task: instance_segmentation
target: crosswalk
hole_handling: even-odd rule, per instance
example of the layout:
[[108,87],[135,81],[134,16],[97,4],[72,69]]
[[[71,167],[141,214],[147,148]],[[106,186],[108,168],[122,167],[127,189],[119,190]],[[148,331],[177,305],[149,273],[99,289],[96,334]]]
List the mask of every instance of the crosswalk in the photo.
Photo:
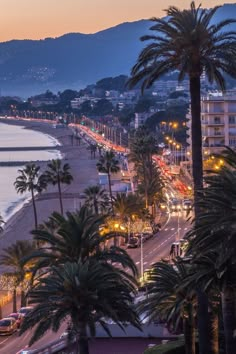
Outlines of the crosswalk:
[[[171,227],[173,228],[166,228],[160,231],[172,231],[177,230],[177,228],[175,227]],[[188,227],[183,228],[179,227],[178,229],[181,230],[186,231],[188,230]]]

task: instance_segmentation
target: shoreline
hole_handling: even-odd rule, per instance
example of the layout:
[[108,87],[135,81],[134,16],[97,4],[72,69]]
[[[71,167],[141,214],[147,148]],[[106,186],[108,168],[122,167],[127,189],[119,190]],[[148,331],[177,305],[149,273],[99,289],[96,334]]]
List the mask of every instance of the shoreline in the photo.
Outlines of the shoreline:
[[[91,160],[88,151],[86,148],[86,144],[82,141],[80,146],[71,145],[71,129],[67,127],[63,128],[57,129],[47,122],[38,122],[13,120],[1,118],[0,122],[8,124],[22,126],[30,130],[38,131],[51,137],[60,143],[61,159],[70,165],[72,174],[74,179],[71,185],[62,185],[63,192],[66,192],[67,196],[63,201],[64,211],[75,211],[81,205],[81,201],[78,196],[88,185],[98,184],[98,174],[96,168],[97,159]],[[4,226],[4,230],[0,237],[0,251],[18,240],[32,239],[31,230],[34,229],[34,223],[32,203],[29,200],[24,203],[20,209],[9,218]],[[57,196],[57,187],[49,186],[40,196],[36,197],[36,205],[38,216],[39,224],[47,220],[53,211],[59,211],[59,202]],[[42,170],[45,169],[49,160],[38,163]],[[0,265],[0,273],[3,272]],[[69,194],[74,197],[68,197]]]

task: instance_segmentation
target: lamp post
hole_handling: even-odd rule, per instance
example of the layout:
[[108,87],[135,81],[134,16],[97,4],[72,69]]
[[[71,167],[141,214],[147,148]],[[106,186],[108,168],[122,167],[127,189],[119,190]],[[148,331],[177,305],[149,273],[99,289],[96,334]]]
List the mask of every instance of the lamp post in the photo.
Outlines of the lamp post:
[[143,234],[141,234],[140,243],[141,241],[140,248],[140,254],[141,258],[140,260],[141,276],[141,280],[143,281],[144,272],[144,268],[143,255]]

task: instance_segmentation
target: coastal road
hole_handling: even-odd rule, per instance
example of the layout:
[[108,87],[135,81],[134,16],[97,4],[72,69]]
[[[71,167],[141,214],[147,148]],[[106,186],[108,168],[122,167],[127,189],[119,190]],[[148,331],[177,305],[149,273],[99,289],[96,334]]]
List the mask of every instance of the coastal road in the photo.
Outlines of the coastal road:
[[[143,258],[144,270],[149,269],[153,263],[169,256],[171,244],[178,239],[181,239],[189,228],[190,226],[185,213],[181,212],[177,213],[175,212],[170,214],[165,225],[163,225],[162,230],[156,234],[153,238],[143,243]],[[29,340],[32,334],[30,330],[21,337],[19,337],[17,332],[11,336],[4,336],[0,337],[0,354],[16,354],[21,349],[27,346]],[[59,338],[61,333],[65,330],[66,326],[64,324],[57,334],[50,332],[46,333],[44,337],[37,342],[32,348],[33,349],[41,348],[43,346]],[[128,251],[140,271],[141,257],[141,248],[129,249]]]
[[[173,212],[169,217],[167,222],[162,228],[153,238],[148,240],[143,243],[143,262],[144,270],[149,269],[153,263],[169,257],[171,247],[172,243],[182,239],[190,227],[190,223],[191,222],[187,221],[186,213],[182,212],[177,213]],[[141,248],[129,249],[127,250],[130,255],[133,259],[137,266],[140,273],[141,269]]]

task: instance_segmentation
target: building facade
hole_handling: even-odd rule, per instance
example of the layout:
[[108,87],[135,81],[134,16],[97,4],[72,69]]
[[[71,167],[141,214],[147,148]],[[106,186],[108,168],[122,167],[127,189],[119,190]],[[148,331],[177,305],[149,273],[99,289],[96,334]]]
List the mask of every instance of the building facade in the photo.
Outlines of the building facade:
[[[201,104],[201,123],[202,129],[203,149],[203,153],[207,155],[218,152],[224,148],[224,146],[228,146],[232,148],[236,148],[236,91],[229,91],[224,94],[220,93],[209,93],[204,97],[202,97]],[[190,118],[188,122],[189,132],[188,143],[191,148],[191,117],[189,116],[186,118]]]

